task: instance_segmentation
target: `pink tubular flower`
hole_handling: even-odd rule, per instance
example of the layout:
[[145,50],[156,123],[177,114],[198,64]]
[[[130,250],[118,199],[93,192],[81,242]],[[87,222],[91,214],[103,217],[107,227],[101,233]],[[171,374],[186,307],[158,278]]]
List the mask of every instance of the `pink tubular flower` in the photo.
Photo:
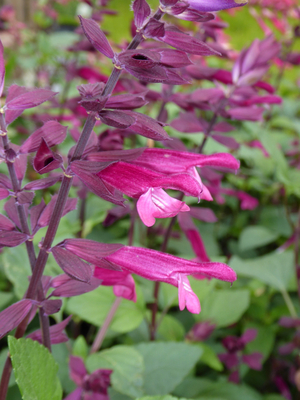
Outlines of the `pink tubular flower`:
[[200,274],[225,281],[233,282],[237,278],[235,272],[225,264],[212,262],[204,262],[200,263],[179,258],[172,255],[153,250],[142,248],[124,246],[116,252],[105,257],[99,262],[95,268],[95,277],[98,273],[99,269],[105,277],[104,267],[108,264],[114,264],[119,267],[124,271],[137,274],[149,280],[165,282],[170,284],[178,288],[179,307],[182,311],[186,306],[189,311],[193,313],[199,313],[201,309],[199,300],[191,288],[188,280],[187,275]]
[[136,298],[135,283],[133,278],[128,271],[118,271],[108,270],[101,268],[96,268],[94,272],[94,277],[99,279],[102,281],[101,284],[103,286],[113,286],[113,291],[116,297],[121,297],[136,302]]
[[200,198],[203,188],[200,179],[190,173],[184,172],[177,174],[169,175],[162,173],[156,172],[150,169],[127,163],[121,162],[117,162],[97,174],[100,179],[105,183],[120,191],[130,197],[138,199],[138,212],[145,225],[152,226],[155,222],[154,217],[164,218],[177,215],[178,211],[188,211],[189,209],[184,203],[172,198],[161,189],[163,188],[168,189],[179,190],[189,196]]
[[163,173],[173,173],[187,171],[191,168],[196,166],[200,167],[209,166],[219,168],[226,168],[236,170],[239,168],[239,161],[234,158],[231,154],[225,153],[218,153],[211,155],[205,155],[194,153],[165,149],[155,148],[148,148],[139,157],[132,161],[132,163]]

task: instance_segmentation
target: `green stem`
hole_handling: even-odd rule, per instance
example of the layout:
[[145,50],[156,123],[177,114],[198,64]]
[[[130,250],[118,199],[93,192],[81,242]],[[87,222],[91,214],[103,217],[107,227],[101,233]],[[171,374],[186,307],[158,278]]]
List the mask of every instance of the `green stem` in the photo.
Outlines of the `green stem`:
[[284,288],[282,291],[281,289],[281,293],[288,309],[290,313],[293,318],[298,318],[296,310],[292,301],[288,293]]

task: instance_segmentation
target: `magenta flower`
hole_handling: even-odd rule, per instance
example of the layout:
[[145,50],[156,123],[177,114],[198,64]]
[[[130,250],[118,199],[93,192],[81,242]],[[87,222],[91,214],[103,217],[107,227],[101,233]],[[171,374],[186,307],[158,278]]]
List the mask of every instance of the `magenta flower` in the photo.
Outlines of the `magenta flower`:
[[[181,311],[186,307],[191,313],[199,313],[201,309],[199,301],[197,297],[191,288],[188,280],[187,275],[201,274],[225,281],[234,282],[237,278],[235,272],[225,264],[210,262],[204,262],[200,263],[193,261],[186,260],[167,254],[158,251],[142,248],[124,246],[119,250],[103,258],[95,267],[95,277],[99,268],[103,277],[105,274],[103,268],[107,268],[107,264],[117,266],[123,271],[136,274],[150,280],[165,282],[170,284],[178,288],[179,307]],[[64,242],[60,245],[65,246]]]
[[172,174],[187,171],[196,166],[200,167],[209,166],[217,168],[225,168],[235,170],[239,169],[240,164],[238,160],[230,154],[226,153],[218,153],[211,155],[204,155],[195,153],[187,152],[156,148],[148,148],[139,157],[132,161],[132,163],[160,172],[167,174]]
[[212,333],[215,329],[216,325],[206,321],[203,322],[199,322],[194,325],[191,330],[187,333],[186,338],[187,340],[195,342],[203,341],[209,338]]
[[137,202],[137,210],[140,217],[144,224],[149,227],[155,225],[155,218],[167,218],[176,216],[180,212],[189,211],[189,207],[183,202],[179,200],[175,199],[170,196],[163,190],[159,188],[149,188],[147,192],[140,196]]
[[116,297],[121,297],[136,302],[136,298],[135,283],[133,278],[129,272],[117,271],[109,270],[101,268],[95,268],[94,277],[100,279],[102,286],[113,286],[113,291]]
[[110,376],[113,371],[106,369],[99,369],[90,374],[88,374],[82,359],[79,357],[71,356],[69,364],[70,370],[70,375],[71,379],[75,382],[78,388],[67,396],[64,400],[109,400],[108,392],[107,390],[110,385]]
[[102,181],[130,197],[138,199],[137,209],[142,220],[146,226],[153,226],[156,217],[165,218],[176,215],[180,211],[188,211],[189,209],[184,203],[172,198],[161,189],[163,188],[168,189],[179,190],[189,196],[200,198],[203,191],[203,188],[199,177],[186,172],[184,173],[169,175],[156,172],[152,170],[135,165],[122,162],[118,162],[110,166],[97,174]]

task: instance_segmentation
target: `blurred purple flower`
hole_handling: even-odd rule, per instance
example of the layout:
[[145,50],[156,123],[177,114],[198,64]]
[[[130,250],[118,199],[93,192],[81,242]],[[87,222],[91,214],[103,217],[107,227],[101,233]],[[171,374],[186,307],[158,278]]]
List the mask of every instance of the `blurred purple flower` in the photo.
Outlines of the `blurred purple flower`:
[[70,378],[74,381],[78,388],[67,396],[64,400],[109,400],[108,392],[107,390],[110,385],[110,376],[113,371],[106,369],[99,369],[90,374],[88,374],[83,361],[80,357],[70,356],[69,366],[70,370]]
[[239,367],[242,362],[247,365],[252,369],[261,370],[262,366],[262,360],[263,356],[260,352],[255,352],[251,354],[243,354],[246,344],[254,340],[257,335],[257,329],[249,329],[240,337],[232,336],[228,336],[224,338],[222,342],[224,347],[227,351],[227,353],[220,354],[218,355],[220,359],[226,366],[230,371],[229,381],[236,383],[239,383]]
[[209,338],[213,331],[215,330],[216,326],[215,324],[211,324],[210,322],[206,321],[202,322],[199,322],[194,325],[191,330],[187,333],[186,338],[187,340],[195,342],[202,341],[203,341]]

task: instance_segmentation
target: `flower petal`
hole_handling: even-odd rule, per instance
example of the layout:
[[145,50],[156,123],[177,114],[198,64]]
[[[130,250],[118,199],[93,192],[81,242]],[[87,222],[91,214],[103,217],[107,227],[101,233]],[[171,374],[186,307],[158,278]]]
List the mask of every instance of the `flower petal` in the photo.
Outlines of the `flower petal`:
[[101,30],[95,20],[90,19],[86,19],[80,16],[79,15],[80,22],[85,35],[90,42],[96,49],[107,57],[112,59],[114,57],[114,53],[105,35]]
[[155,218],[167,218],[176,216],[180,212],[189,211],[189,207],[183,202],[173,198],[167,194],[164,190],[157,188],[150,188],[145,194],[141,195],[137,203],[137,210],[141,219],[146,226],[152,226],[155,222]]
[[23,110],[35,107],[49,100],[55,95],[57,94],[57,93],[47,89],[35,89],[28,92],[21,94],[5,104],[5,108],[11,110]]
[[88,283],[92,275],[92,271],[91,266],[83,261],[78,257],[72,253],[60,247],[56,247],[52,248],[52,253],[56,261],[63,271],[72,278],[80,281]]
[[36,152],[40,145],[42,138],[45,139],[49,147],[59,144],[64,141],[67,131],[67,127],[64,126],[55,121],[48,121],[40,128],[30,135],[28,139],[23,143],[19,151],[21,153],[27,153]]
[[9,332],[18,326],[21,321],[27,316],[30,311],[32,307],[32,300],[28,299],[24,299],[10,306],[1,312],[0,313],[0,339],[4,336]]

